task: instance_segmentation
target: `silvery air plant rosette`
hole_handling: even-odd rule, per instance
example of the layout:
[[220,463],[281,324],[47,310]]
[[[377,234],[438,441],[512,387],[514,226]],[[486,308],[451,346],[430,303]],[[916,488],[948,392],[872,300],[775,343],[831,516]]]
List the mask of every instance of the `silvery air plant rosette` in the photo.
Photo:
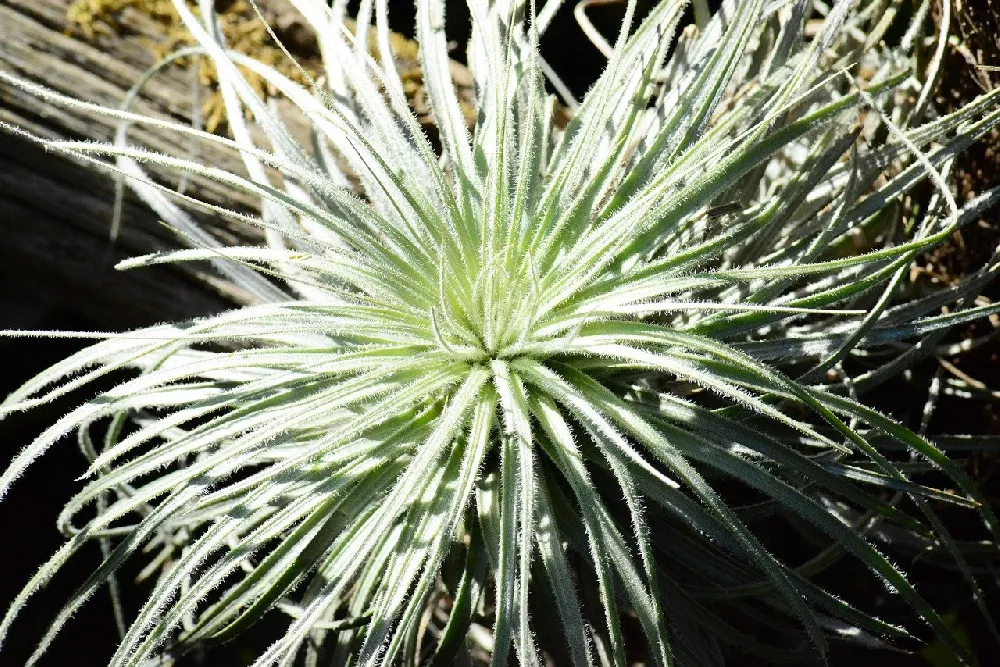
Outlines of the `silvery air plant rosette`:
[[[713,665],[750,651],[764,664],[826,655],[831,642],[914,647],[910,636],[938,643],[965,663],[975,659],[900,568],[918,554],[947,562],[993,629],[978,579],[996,556],[997,517],[969,477],[918,424],[908,428],[868,406],[873,392],[946,347],[948,329],[1000,311],[975,299],[997,271],[997,258],[949,287],[918,294],[907,286],[912,262],[996,203],[997,188],[957,202],[948,179],[955,157],[998,124],[1000,91],[989,92],[947,116],[932,107],[951,16],[947,1],[937,25],[928,19],[931,2],[775,0],[726,1],[712,14],[704,2],[625,3],[620,32],[604,39],[577,7],[584,26],[608,57],[606,69],[579,102],[571,97],[537,48],[561,1],[467,0],[473,28],[467,56],[475,98],[472,129],[453,82],[443,0],[416,1],[416,30],[424,90],[437,135],[430,141],[410,108],[392,53],[387,0],[366,0],[348,29],[344,1],[290,0],[316,35],[326,71],[307,88],[221,42],[210,0],[193,9],[177,0],[174,8],[217,73],[231,139],[120,109],[70,99],[1,71],[0,78],[47,102],[117,118],[123,127],[113,143],[43,142],[122,176],[192,248],[123,261],[122,270],[164,262],[207,261],[254,302],[215,316],[119,334],[89,333],[99,341],[38,375],[5,399],[4,414],[44,404],[109,374],[124,380],[66,414],[18,453],[0,479],[3,494],[38,456],[72,433],[91,463],[58,521],[67,540],[13,601],[0,626],[2,638],[33,594],[82,549],[98,541],[107,555],[56,616],[37,646],[37,661],[66,622],[132,558],[147,559],[153,584],[139,610],[125,610],[121,644],[108,664],[140,666],[235,636],[275,609],[284,631],[252,664],[411,665],[422,664]],[[260,198],[260,216],[212,207],[210,211],[263,229],[266,247],[225,246],[184,211],[200,202],[152,179],[146,166],[193,174]],[[887,591],[911,611],[906,630],[847,600],[861,580]],[[310,125],[310,145],[295,143],[275,105],[258,97],[245,77],[260,76]],[[153,153],[126,141],[131,123],[174,131],[177,154]],[[191,139],[227,147],[242,158],[246,173],[230,173],[188,154]],[[973,513],[984,527],[979,542],[952,537],[940,511]],[[848,560],[858,581],[819,577]],[[811,557],[774,555],[791,541]],[[901,203],[919,185],[921,206]]]

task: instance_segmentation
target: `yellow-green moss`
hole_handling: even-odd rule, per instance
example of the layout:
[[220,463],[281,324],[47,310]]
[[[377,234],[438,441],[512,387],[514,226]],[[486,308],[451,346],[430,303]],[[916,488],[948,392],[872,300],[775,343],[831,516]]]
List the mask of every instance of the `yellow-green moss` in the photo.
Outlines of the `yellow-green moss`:
[[[195,41],[180,19],[170,0],[73,0],[67,11],[68,28],[88,39],[94,39],[100,34],[114,34],[119,32],[123,12],[136,11],[150,21],[162,39],[146,41],[150,52],[157,59],[186,46],[194,45]],[[308,83],[302,72],[273,42],[265,26],[249,3],[244,0],[234,0],[220,7],[218,14],[219,22],[228,45],[235,50],[248,54],[301,84]],[[217,77],[209,58],[198,58],[201,82],[213,92],[206,97],[202,110],[206,128],[213,132],[224,122],[225,112],[221,97],[216,90]],[[296,57],[309,76],[316,76],[316,53],[296,53]],[[243,71],[248,80],[261,96],[274,94],[259,76]]]
[[[100,35],[119,34],[125,12],[136,12],[152,23],[154,31],[160,38],[146,40],[151,53],[157,59],[195,42],[175,11],[172,0],[73,0],[67,10],[68,30],[92,41]],[[273,41],[264,24],[246,0],[216,2],[220,26],[230,48],[253,57],[302,85],[308,84],[307,77]],[[422,73],[418,65],[418,44],[396,33],[391,33],[391,44],[407,96],[423,123],[430,122],[428,110],[424,101]],[[212,91],[203,104],[202,113],[207,131],[214,131],[224,123],[225,111],[221,97],[216,90],[217,77],[209,58],[199,58],[199,75],[202,83]],[[291,46],[293,54],[310,77],[318,77],[320,70],[318,51],[314,44],[304,45]],[[275,94],[260,77],[244,70],[247,79],[262,97]],[[369,47],[377,59],[382,59],[377,47],[375,31],[373,27],[369,32]],[[462,108],[470,122],[474,117],[474,109],[468,101],[463,100]]]

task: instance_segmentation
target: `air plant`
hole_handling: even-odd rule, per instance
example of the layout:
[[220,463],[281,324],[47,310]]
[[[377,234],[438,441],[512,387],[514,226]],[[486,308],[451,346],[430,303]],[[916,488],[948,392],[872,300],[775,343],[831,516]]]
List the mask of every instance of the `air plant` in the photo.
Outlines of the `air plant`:
[[[0,625],[2,639],[27,601],[78,551],[98,541],[107,555],[57,615],[31,659],[36,661],[70,617],[144,547],[156,549],[155,582],[109,665],[136,665],[235,636],[275,608],[287,614],[287,629],[253,664],[451,664],[466,654],[503,664],[719,664],[732,646],[780,661],[847,640],[874,647],[909,641],[909,631],[843,599],[815,577],[847,557],[904,603],[960,660],[975,660],[889,555],[949,560],[988,619],[977,576],[996,553],[997,518],[970,478],[919,425],[912,430],[870,407],[863,397],[942,347],[948,328],[1000,311],[974,299],[997,272],[997,257],[958,284],[919,296],[907,286],[911,264],[1000,199],[998,189],[958,203],[947,180],[954,157],[1000,122],[1000,90],[986,94],[950,115],[937,115],[929,103],[945,44],[948,8],[926,65],[916,70],[914,51],[926,43],[927,0],[893,40],[884,39],[899,1],[726,0],[717,13],[694,1],[695,24],[684,27],[686,2],[662,0],[642,18],[631,0],[612,44],[577,12],[609,60],[584,99],[575,101],[540,54],[539,41],[562,3],[469,0],[476,121],[471,133],[453,84],[442,0],[417,0],[416,27],[424,85],[437,132],[430,140],[409,108],[391,52],[387,1],[363,2],[356,30],[347,31],[343,1],[293,0],[320,44],[326,75],[308,89],[223,44],[208,0],[197,15],[177,0],[176,10],[216,69],[232,139],[118,109],[72,100],[3,72],[0,78],[48,100],[121,119],[122,130],[114,143],[46,141],[46,145],[127,177],[129,184],[194,248],[128,259],[120,269],[170,262],[208,261],[257,301],[216,316],[110,335],[30,380],[3,403],[4,414],[32,408],[109,375],[126,379],[66,414],[16,456],[0,480],[3,494],[34,460],[73,431],[90,459],[85,482],[58,519],[67,541],[23,588]],[[246,174],[128,145],[127,125],[152,124],[239,152]],[[213,207],[154,180],[144,165],[206,177],[261,198],[260,217]],[[267,247],[226,247],[184,212],[191,205],[264,229]],[[310,122],[312,146],[293,142],[281,115],[247,84],[246,76],[262,77]],[[961,507],[982,519],[984,542],[958,542],[939,513]],[[803,563],[780,551],[788,539],[815,554]],[[556,123],[558,103],[571,111],[567,124]],[[930,194],[902,205],[921,183]]]

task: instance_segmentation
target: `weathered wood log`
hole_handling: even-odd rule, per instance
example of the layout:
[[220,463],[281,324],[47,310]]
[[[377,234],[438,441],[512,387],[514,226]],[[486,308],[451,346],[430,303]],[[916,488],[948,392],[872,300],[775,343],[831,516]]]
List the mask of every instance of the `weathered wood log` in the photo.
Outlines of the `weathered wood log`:
[[[153,267],[121,273],[112,268],[120,258],[183,245],[131,192],[126,199],[121,232],[113,245],[108,238],[114,198],[114,179],[16,135],[0,131],[0,277],[7,276],[0,284],[17,284],[20,292],[41,288],[60,296],[65,305],[103,327],[120,328],[217,312],[242,298],[204,264]],[[91,40],[70,32],[66,16],[71,0],[0,0],[0,68],[74,98],[117,107],[133,85],[154,62],[149,43],[164,40],[163,25],[136,11],[125,11],[116,30],[97,33]],[[42,137],[99,140],[111,140],[117,128],[116,119],[46,103],[35,96],[0,82],[0,120]],[[189,124],[192,104],[192,71],[173,66],[156,77],[144,90],[133,110]],[[192,177],[186,192],[210,203],[253,213],[256,201],[212,182]],[[128,142],[157,151],[183,155],[187,149],[186,140],[162,129],[133,125]],[[202,216],[201,221],[218,237],[233,242],[258,243],[261,231],[219,216]],[[203,163],[245,173],[236,153],[201,142],[198,157]],[[290,10],[278,0],[264,0],[258,4],[282,21]],[[403,40],[400,69],[413,69],[416,46]],[[454,73],[466,100],[472,96],[468,72],[456,64]],[[176,183],[177,175],[150,168],[162,183]],[[304,126],[289,118],[291,132],[303,139],[308,136]],[[427,116],[419,90],[412,101],[418,113]],[[0,327],[25,325],[1,318]],[[0,318],[5,311],[0,301]]]
[[[106,327],[120,328],[217,312],[231,304],[236,294],[202,266],[156,267],[122,274],[112,268],[123,257],[181,245],[135,197],[126,197],[122,231],[114,244],[108,238],[114,198],[114,179],[20,137],[0,132],[0,270],[20,293],[39,289],[58,296],[63,305]],[[68,0],[0,0],[0,68],[68,95],[107,105],[118,105],[129,88],[154,61],[143,40],[155,37],[136,30],[129,34],[104,36],[92,43],[67,35],[66,14]],[[117,122],[105,116],[60,108],[19,90],[0,84],[0,120],[44,137],[110,140]],[[189,122],[191,76],[178,69],[167,72],[148,85],[135,110]],[[254,202],[236,196],[217,185],[194,180],[190,188],[207,201],[250,210]],[[177,153],[176,138],[162,131],[136,125],[129,134],[134,144]],[[216,217],[205,222],[221,236],[253,241],[260,235],[255,231]],[[231,153],[208,147],[204,158],[213,164],[239,170],[238,159]],[[9,316],[0,326],[12,326]]]

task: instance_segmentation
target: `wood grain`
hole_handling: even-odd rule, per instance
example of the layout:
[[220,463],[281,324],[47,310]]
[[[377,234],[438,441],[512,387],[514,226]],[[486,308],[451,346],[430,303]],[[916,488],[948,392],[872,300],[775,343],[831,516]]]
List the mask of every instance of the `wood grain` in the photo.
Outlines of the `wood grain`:
[[[121,234],[113,245],[109,239],[114,187],[112,178],[56,153],[46,151],[24,139],[0,132],[0,268],[7,289],[56,294],[61,305],[109,328],[117,329],[208,314],[230,307],[238,295],[221,280],[213,279],[204,265],[157,267],[121,273],[112,269],[118,259],[181,245],[155,215],[132,196],[127,197]],[[127,34],[103,36],[91,43],[66,34],[66,0],[0,0],[0,68],[79,99],[116,106],[129,88],[154,61],[144,40],[156,37],[135,28]],[[12,87],[0,83],[0,119],[44,137],[111,140],[117,124],[108,117],[55,107]],[[189,123],[191,76],[178,68],[151,82],[135,110]],[[210,202],[252,211],[254,201],[234,195],[218,185],[194,179],[191,192]],[[136,145],[177,153],[176,138],[161,130],[135,126],[129,138]],[[203,222],[224,238],[253,242],[259,239],[258,231],[213,217]],[[235,170],[242,168],[233,154],[209,147],[204,152],[206,162]],[[17,315],[0,308],[0,327],[17,325]]]
[[[244,298],[202,264],[151,267],[120,274],[111,267],[121,258],[182,245],[148,208],[129,193],[121,233],[113,245],[109,240],[114,188],[113,178],[55,152],[47,152],[25,139],[0,131],[0,289],[55,294],[61,304],[106,328],[116,329],[219,312]],[[134,11],[125,12],[118,30],[88,40],[68,30],[66,13],[70,0],[0,0],[0,68],[69,96],[116,107],[136,80],[154,63],[149,44],[162,39],[162,26]],[[111,140],[118,125],[111,118],[74,109],[61,108],[0,82],[0,120],[43,137],[95,140]],[[144,90],[135,111],[190,123],[192,72],[176,66],[156,77]],[[256,201],[210,181],[193,178],[186,192],[209,203],[254,213]],[[178,146],[178,137],[164,130],[136,125],[130,130],[129,143],[163,152],[184,155],[187,145]],[[218,238],[235,243],[259,243],[260,231],[217,216],[201,215],[200,219]],[[199,154],[201,162],[245,174],[241,161],[233,152],[203,144]],[[471,82],[466,69],[453,66],[463,99],[471,99]],[[0,295],[0,328],[19,326]],[[289,118],[290,131],[301,139],[308,136],[305,126]],[[176,183],[177,175],[148,168],[162,183]],[[286,12],[278,0],[260,2],[266,12]],[[413,100],[419,115],[421,102]]]

